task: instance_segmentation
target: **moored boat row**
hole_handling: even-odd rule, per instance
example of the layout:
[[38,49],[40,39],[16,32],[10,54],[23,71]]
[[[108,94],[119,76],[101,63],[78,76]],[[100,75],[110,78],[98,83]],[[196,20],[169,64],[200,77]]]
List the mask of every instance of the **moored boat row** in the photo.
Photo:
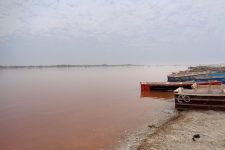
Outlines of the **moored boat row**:
[[221,64],[216,66],[214,65],[204,66],[188,67],[189,70],[182,71],[176,72],[172,72],[171,74],[167,75],[167,81],[170,82],[182,82],[195,80],[197,77],[206,76],[215,77],[221,76],[225,77],[225,64]]
[[214,71],[213,73],[209,70],[199,71],[198,69],[198,72],[191,70],[193,71],[181,71],[177,73],[173,73],[167,76],[168,82],[140,82],[141,90],[142,92],[157,91],[174,91],[175,103],[175,108],[179,110],[198,109],[217,110],[221,110],[225,111],[225,74],[224,70],[219,72]]
[[151,82],[153,83],[147,82],[141,82],[141,97],[145,97],[147,91],[148,96],[151,97],[151,92],[149,91],[156,91],[154,90],[161,91],[174,91],[175,103],[175,108],[179,110],[199,109],[214,110],[221,110],[225,111],[225,84],[221,84],[221,82],[217,81],[208,81],[210,82],[205,82],[185,83],[178,83],[158,82],[157,83]]

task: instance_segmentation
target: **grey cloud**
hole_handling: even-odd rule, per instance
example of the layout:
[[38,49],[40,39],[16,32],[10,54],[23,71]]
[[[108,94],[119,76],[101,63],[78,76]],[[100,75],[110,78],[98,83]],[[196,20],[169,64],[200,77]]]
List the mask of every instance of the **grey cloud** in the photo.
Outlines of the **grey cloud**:
[[[190,43],[199,42],[205,42],[217,40],[218,44],[222,46],[220,40],[225,41],[225,1],[221,0],[214,1],[208,0],[190,0],[186,1],[178,0],[170,0],[164,1],[152,0],[150,1],[146,0],[132,1],[128,0],[120,1],[110,1],[104,0],[100,1],[83,0],[85,1],[72,0],[60,1],[50,0],[46,1],[42,0],[26,1],[27,0],[14,1],[0,1],[0,42],[7,42],[13,39],[22,39],[32,42],[32,40],[42,43],[44,38],[57,40],[68,41],[67,44],[82,49],[93,49],[92,46],[83,46],[87,43],[92,43],[97,49],[101,49],[99,53],[115,52],[117,54],[117,49],[125,53],[130,51],[134,52],[139,50],[149,53],[159,51],[158,54],[164,49],[176,49],[185,49]],[[10,49],[17,49],[9,45],[4,47]],[[59,45],[57,49],[65,49],[63,45]],[[48,46],[42,48],[48,51]],[[195,49],[198,49],[199,45],[197,43]],[[78,44],[78,38],[82,44]],[[68,44],[75,42],[77,44]],[[220,52],[222,48],[218,47]],[[23,47],[25,50],[28,46]]]
[[[48,36],[53,30],[56,34],[51,36],[58,36],[57,33],[72,37],[85,36],[92,32],[91,36],[101,34],[109,35],[115,33],[129,36],[136,33],[144,35],[149,33],[153,34],[162,33],[166,33],[169,31],[183,30],[186,34],[186,25],[191,25],[192,30],[206,28],[205,26],[215,28],[217,22],[219,22],[222,17],[217,14],[219,8],[221,12],[224,4],[221,0],[221,6],[212,3],[202,2],[186,2],[184,5],[182,1],[173,2],[165,1],[167,2],[161,1],[158,3],[154,1],[152,3],[144,1],[131,2],[131,1],[114,2],[113,5],[109,2],[105,1],[87,1],[79,3],[80,2],[57,2],[49,0],[50,1],[23,2],[21,0],[22,7],[12,4],[8,6],[10,11],[8,17],[4,17],[1,21],[6,23],[1,26],[2,29],[0,34],[5,35],[7,34],[12,35],[16,31],[21,31],[21,36],[28,31],[22,27],[26,27],[30,33],[35,35]],[[210,18],[214,17],[216,14],[218,18],[212,23]],[[212,9],[205,9],[207,8],[212,5]]]

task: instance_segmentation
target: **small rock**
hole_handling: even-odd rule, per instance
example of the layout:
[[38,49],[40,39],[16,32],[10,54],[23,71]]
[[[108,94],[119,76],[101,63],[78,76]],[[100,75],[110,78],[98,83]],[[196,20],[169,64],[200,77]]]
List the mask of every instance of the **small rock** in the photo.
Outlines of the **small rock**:
[[174,110],[164,110],[163,112],[170,114],[173,114],[174,112]]

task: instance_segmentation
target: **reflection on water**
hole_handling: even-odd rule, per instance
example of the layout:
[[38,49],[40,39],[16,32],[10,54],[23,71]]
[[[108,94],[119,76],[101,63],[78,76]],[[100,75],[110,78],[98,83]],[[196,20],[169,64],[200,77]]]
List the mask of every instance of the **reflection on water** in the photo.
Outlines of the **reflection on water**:
[[145,98],[150,97],[148,98],[163,99],[168,100],[169,99],[173,99],[174,97],[174,93],[172,92],[165,92],[151,91],[141,91],[140,99],[141,98]]
[[169,107],[175,107],[170,103],[155,99],[160,98],[164,99],[170,97],[165,94],[155,92],[150,94],[152,98],[143,98],[140,102],[140,81],[146,80],[149,81],[166,81],[166,75],[172,71],[177,71],[169,67],[137,67],[114,67],[110,68],[47,68],[37,69],[33,68],[27,69],[0,69],[0,150],[22,150],[26,149],[39,150],[89,150],[104,149],[119,143],[119,137],[139,126],[139,125],[148,121],[153,116]]

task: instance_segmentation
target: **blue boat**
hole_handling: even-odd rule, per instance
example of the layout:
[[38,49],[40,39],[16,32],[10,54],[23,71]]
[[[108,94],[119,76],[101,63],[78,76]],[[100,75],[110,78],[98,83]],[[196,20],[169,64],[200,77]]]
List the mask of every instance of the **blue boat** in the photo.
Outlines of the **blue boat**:
[[209,72],[176,72],[178,73],[173,73],[167,76],[168,83],[169,82],[178,82],[193,81],[197,76],[201,76],[208,75]]
[[[224,79],[225,75],[224,71],[223,73],[215,73],[203,72],[187,73],[180,72],[178,73],[174,73],[170,75],[167,76],[168,82],[178,82],[193,81],[193,80],[196,82],[204,82],[210,80],[215,80],[223,82],[221,81]],[[198,80],[196,80],[194,79],[198,78]],[[201,81],[201,78],[205,78],[203,79]]]
[[221,84],[225,84],[225,73],[224,76],[216,76],[215,74],[211,75],[210,74],[207,76],[199,76],[195,78],[194,82],[206,82],[214,80],[212,81],[219,81],[223,83]]
[[225,76],[225,73],[211,73],[208,75],[213,77],[214,76]]

